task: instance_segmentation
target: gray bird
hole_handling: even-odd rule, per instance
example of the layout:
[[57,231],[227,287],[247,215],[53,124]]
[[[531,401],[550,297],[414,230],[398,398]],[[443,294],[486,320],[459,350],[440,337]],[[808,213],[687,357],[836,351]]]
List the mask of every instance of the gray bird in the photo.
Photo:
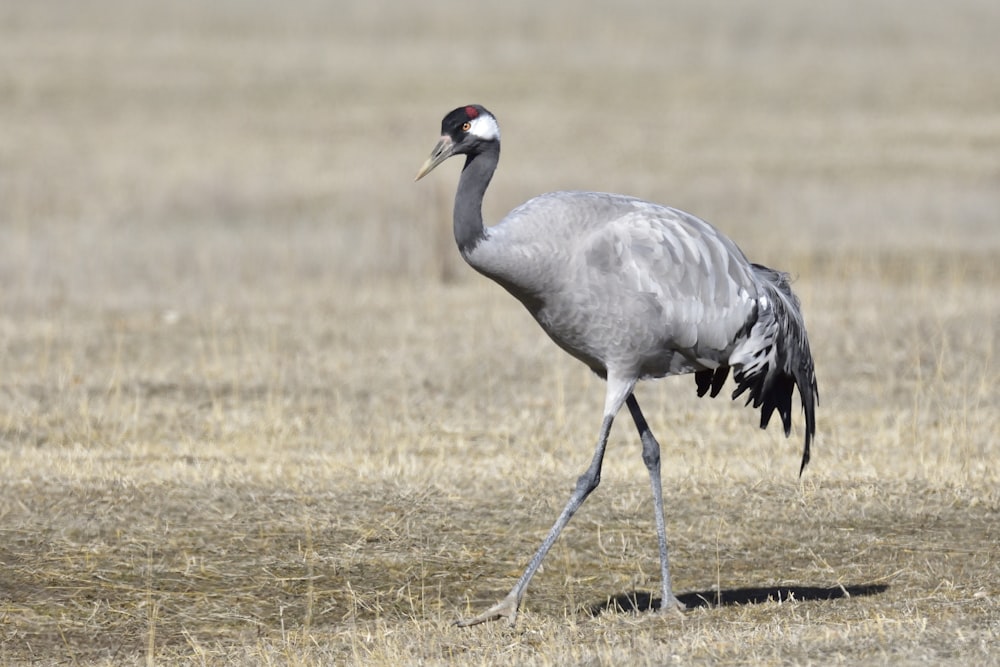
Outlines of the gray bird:
[[452,155],[466,155],[455,199],[453,222],[455,240],[465,262],[519,299],[555,344],[585,364],[607,382],[603,418],[591,464],[579,478],[564,509],[508,596],[484,612],[456,623],[464,627],[505,617],[513,624],[529,582],[567,523],[600,481],[602,461],[613,419],[625,403],[638,430],[653,493],[662,580],[661,611],[685,609],[672,592],[663,514],[659,447],[632,392],[639,380],[694,372],[698,396],[718,394],[732,368],[736,387],[732,398],[748,393],[747,403],[761,410],[760,428],[765,428],[775,410],[781,416],[786,437],[790,433],[793,386],[798,389],[805,416],[805,434],[800,476],[809,460],[818,391],[804,321],[786,274],[748,261],[740,249],[717,229],[689,213],[623,195],[594,192],[554,192],[535,197],[510,212],[497,226],[484,227],[480,205],[500,158],[500,130],[494,115],[478,104],[453,109],[442,121],[442,136],[417,174],[417,181]]

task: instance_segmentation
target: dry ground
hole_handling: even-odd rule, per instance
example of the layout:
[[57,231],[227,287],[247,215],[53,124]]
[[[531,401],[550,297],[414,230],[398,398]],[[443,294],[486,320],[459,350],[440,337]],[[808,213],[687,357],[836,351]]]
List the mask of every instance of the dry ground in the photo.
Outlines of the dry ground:
[[[497,3],[421,2],[102,2],[5,2],[0,11],[0,664],[396,664],[996,663],[1000,634],[998,326],[1000,322],[1000,5],[993,1],[841,3],[753,2]],[[643,385],[640,395],[664,446],[665,497],[677,592],[695,608],[681,620],[644,613],[659,583],[647,482],[631,427],[614,430],[602,486],[581,510],[533,583],[519,625],[455,629],[450,621],[503,595],[548,527],[592,450],[603,393],[600,382],[558,351],[507,295],[461,266],[449,238],[448,211],[457,165],[411,184],[447,109],[479,100],[498,113],[505,132],[504,160],[487,204],[490,219],[536,193],[566,186],[629,192],[689,209],[722,226],[755,259],[793,272],[810,328],[821,390],[819,434],[811,467],[797,479],[800,438],[755,429],[757,414],[724,400],[697,400],[690,377]]]

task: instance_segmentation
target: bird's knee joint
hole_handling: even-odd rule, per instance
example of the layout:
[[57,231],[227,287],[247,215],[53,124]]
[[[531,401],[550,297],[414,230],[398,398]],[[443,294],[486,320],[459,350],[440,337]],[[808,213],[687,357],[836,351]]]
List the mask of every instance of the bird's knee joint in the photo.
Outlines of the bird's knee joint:
[[647,469],[655,469],[660,467],[660,455],[659,451],[643,451],[642,459]]
[[642,459],[648,470],[658,468],[660,464],[660,448],[658,442],[653,438],[651,433],[647,432],[642,435]]
[[576,491],[584,496],[584,497],[596,489],[600,482],[600,474],[583,473],[578,479],[576,485]]

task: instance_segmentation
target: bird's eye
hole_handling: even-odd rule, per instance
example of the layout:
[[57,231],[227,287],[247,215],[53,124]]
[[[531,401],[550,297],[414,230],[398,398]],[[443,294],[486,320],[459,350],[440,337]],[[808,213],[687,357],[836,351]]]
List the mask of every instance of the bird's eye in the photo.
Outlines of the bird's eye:
[[471,123],[467,121],[468,122],[463,123],[462,128],[463,131],[468,132],[471,128]]

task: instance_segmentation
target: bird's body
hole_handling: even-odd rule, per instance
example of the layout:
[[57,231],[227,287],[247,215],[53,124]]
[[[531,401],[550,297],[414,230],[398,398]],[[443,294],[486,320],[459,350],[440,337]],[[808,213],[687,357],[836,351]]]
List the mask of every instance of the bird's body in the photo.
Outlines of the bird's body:
[[604,418],[592,464],[579,480],[570,501],[515,587],[503,602],[462,624],[473,624],[506,615],[512,622],[529,580],[571,516],[597,484],[611,422],[623,404],[627,404],[639,431],[654,495],[663,580],[663,608],[680,606],[670,588],[659,473],[659,445],[651,434],[632,391],[639,380],[695,372],[699,395],[716,395],[733,368],[737,395],[749,390],[749,401],[761,409],[761,427],[766,426],[773,411],[779,411],[786,434],[790,431],[792,388],[798,387],[807,419],[802,467],[808,462],[810,442],[815,429],[814,410],[817,383],[799,305],[784,274],[750,262],[733,242],[711,225],[688,213],[628,196],[594,192],[554,192],[536,197],[511,211],[498,225],[484,227],[481,214],[482,199],[499,159],[499,129],[491,113],[474,104],[452,111],[442,122],[442,139],[418,175],[418,179],[452,154],[463,153],[467,156],[455,200],[454,229],[459,251],[473,268],[497,282],[522,302],[546,333],[562,348],[608,381]]
[[619,195],[588,192],[554,192],[532,199],[510,213],[501,223],[487,230],[484,242],[465,255],[471,266],[505,286],[531,313],[554,342],[605,378],[608,368],[643,379],[717,368],[728,361],[739,340],[732,333],[742,330],[756,310],[760,287],[750,264],[736,246],[707,223],[678,210]]

